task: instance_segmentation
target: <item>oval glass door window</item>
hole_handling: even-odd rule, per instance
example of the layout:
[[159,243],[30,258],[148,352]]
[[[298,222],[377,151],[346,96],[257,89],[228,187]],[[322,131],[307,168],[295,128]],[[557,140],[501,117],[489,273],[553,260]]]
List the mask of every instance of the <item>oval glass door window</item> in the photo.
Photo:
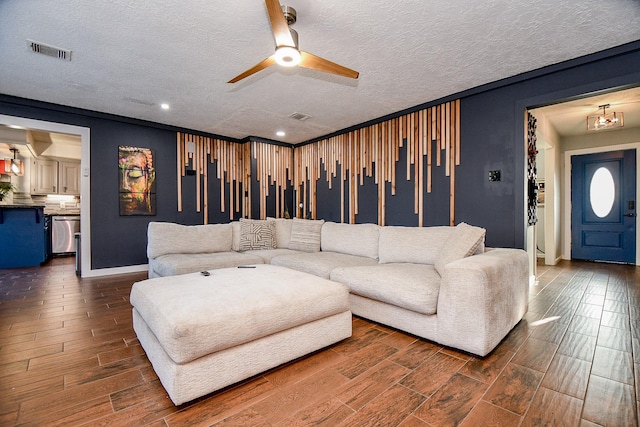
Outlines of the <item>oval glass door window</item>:
[[606,217],[612,210],[615,197],[615,185],[613,177],[609,170],[604,167],[599,167],[592,177],[590,185],[590,200],[591,206],[595,214],[600,218]]

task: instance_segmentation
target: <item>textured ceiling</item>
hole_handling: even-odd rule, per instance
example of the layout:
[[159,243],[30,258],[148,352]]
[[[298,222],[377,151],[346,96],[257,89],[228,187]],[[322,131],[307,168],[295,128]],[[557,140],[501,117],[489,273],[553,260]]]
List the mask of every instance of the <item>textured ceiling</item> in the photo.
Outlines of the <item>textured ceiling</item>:
[[[534,116],[543,115],[548,119],[551,125],[560,136],[574,136],[588,133],[586,117],[599,115],[602,111],[599,107],[603,105],[608,105],[607,114],[614,112],[623,114],[624,129],[640,127],[640,87],[628,89],[596,95],[531,110]],[[614,128],[618,131],[623,128]],[[607,132],[615,129],[608,129]]]
[[[640,5],[637,0],[582,1],[532,0],[525,2],[502,0],[475,2],[459,0],[410,1],[354,0],[291,0],[286,4],[297,9],[300,48],[361,72],[358,81],[304,69],[283,69],[275,65],[233,85],[225,82],[273,53],[274,43],[264,2],[260,0],[211,1],[139,0],[1,0],[0,5],[0,93],[142,119],[237,138],[253,136],[298,143],[489,82],[640,39]],[[70,62],[32,53],[28,48],[28,39],[73,51]],[[301,123],[288,117],[296,111],[313,117]],[[172,105],[167,112],[158,107],[163,101]],[[274,131],[283,129],[288,135],[279,139]]]

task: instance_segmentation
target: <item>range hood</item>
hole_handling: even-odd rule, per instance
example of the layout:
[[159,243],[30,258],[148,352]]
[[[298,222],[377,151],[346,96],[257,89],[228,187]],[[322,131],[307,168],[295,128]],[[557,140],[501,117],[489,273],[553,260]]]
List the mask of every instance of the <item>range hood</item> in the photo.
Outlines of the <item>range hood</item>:
[[0,142],[11,145],[25,147],[31,155],[33,157],[38,157],[51,146],[51,142],[35,140],[31,130],[13,128],[5,126],[1,126],[0,129]]
[[[29,129],[14,128],[7,126],[0,126],[0,144],[6,144],[11,145],[19,149],[24,154],[29,153],[31,157],[38,157],[42,155],[53,156],[77,159],[81,159],[81,138],[77,135],[72,135]],[[21,150],[22,146],[27,150]]]

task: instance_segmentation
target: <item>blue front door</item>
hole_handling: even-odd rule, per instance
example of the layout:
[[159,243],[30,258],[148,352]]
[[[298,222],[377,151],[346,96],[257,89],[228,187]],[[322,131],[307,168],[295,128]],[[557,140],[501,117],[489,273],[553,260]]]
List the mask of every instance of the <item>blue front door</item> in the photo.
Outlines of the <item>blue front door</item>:
[[629,263],[635,263],[636,253],[636,149],[575,156],[571,156],[571,169],[571,258],[575,259]]
[[571,156],[571,259],[577,259],[626,263],[636,263],[636,150],[625,150],[575,156]]

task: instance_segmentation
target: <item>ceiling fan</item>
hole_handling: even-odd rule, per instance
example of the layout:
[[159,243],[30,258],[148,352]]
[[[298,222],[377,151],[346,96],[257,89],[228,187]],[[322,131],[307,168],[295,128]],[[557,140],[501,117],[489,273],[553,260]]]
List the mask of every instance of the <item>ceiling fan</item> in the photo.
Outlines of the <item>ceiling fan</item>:
[[274,54],[230,80],[228,83],[235,83],[272,65],[277,64],[290,67],[297,65],[306,68],[355,79],[359,77],[359,72],[335,63],[307,52],[299,50],[298,45],[298,37],[297,32],[289,27],[296,22],[296,11],[291,7],[280,5],[278,0],[265,0],[266,5],[276,45],[276,49]]

